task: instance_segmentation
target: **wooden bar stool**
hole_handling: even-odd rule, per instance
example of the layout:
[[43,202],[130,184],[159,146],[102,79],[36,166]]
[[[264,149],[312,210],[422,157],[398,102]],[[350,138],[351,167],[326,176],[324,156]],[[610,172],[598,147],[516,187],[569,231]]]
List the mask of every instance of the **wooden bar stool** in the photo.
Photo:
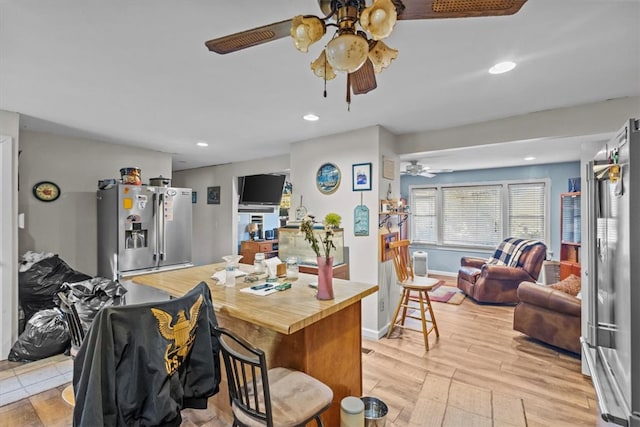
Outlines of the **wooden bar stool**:
[[[392,255],[398,283],[403,288],[401,297],[394,313],[387,336],[389,338],[395,326],[413,330],[420,332],[420,330],[404,325],[407,317],[421,321],[423,337],[426,350],[429,350],[428,334],[435,331],[436,337],[439,337],[438,327],[429,296],[428,291],[432,290],[435,286],[443,284],[441,280],[423,277],[414,277],[409,251],[409,240],[402,240],[389,243],[389,247],[392,251]],[[419,310],[419,316],[410,313],[409,310]],[[402,308],[402,315],[399,314]],[[418,306],[414,305],[417,301]],[[413,305],[409,304],[414,301]]]

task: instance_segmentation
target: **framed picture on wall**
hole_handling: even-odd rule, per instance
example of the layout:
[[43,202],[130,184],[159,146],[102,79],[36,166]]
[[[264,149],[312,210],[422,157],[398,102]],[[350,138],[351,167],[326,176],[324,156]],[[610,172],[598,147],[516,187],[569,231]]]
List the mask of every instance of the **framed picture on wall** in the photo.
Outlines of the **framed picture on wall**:
[[372,188],[371,177],[372,163],[361,163],[352,165],[352,187],[353,191],[370,191]]
[[220,186],[216,186],[212,187],[208,187],[207,190],[207,204],[220,204]]
[[389,158],[383,157],[383,178],[391,180],[395,180],[395,162],[394,160]]
[[192,202],[193,204],[197,203],[197,193],[196,191],[192,191]]

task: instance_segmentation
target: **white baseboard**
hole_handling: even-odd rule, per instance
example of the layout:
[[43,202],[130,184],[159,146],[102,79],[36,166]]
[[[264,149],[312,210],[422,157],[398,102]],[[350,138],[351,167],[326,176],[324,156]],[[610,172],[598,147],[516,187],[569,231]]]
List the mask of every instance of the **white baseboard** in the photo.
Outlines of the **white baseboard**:
[[371,329],[366,328],[362,328],[362,338],[376,341],[385,336],[388,330],[390,324],[386,324],[382,329],[376,331]]
[[434,274],[439,275],[451,277],[457,277],[458,272],[451,272],[435,270],[429,269],[428,273],[430,274]]

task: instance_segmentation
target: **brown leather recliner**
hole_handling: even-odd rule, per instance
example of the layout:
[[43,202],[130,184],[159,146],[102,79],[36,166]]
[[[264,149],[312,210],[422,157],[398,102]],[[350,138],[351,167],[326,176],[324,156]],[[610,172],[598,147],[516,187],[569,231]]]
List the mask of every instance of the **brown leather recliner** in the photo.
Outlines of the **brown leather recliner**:
[[518,331],[544,342],[574,353],[580,353],[581,317],[581,300],[568,293],[546,286],[528,282],[524,282],[519,285],[517,292],[520,301],[514,309],[513,328]]
[[518,285],[524,281],[536,282],[546,255],[546,246],[540,244],[531,247],[520,256],[519,264],[522,267],[511,267],[503,265],[488,264],[486,259],[471,257],[462,257],[457,279],[457,286],[467,295],[479,302],[496,303],[510,303],[514,304],[518,302],[517,293]]

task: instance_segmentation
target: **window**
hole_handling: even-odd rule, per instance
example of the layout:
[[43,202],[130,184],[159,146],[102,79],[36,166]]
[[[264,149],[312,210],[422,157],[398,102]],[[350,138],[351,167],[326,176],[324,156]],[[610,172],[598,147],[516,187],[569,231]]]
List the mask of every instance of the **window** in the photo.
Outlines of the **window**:
[[410,204],[412,213],[411,230],[411,240],[415,242],[454,247],[494,248],[506,237],[546,240],[548,228],[547,207],[548,185],[546,181],[536,182],[512,182],[472,185],[417,187],[410,187]]
[[508,185],[509,197],[509,236],[522,238],[544,240],[545,238],[545,187],[544,183],[534,183],[530,184],[516,184]]
[[443,223],[442,241],[443,245],[462,246],[486,246],[495,247],[503,239],[502,202],[502,189],[500,185],[488,186],[448,187],[442,188],[443,198],[443,207],[442,211]]
[[436,188],[420,188],[412,192],[412,199],[411,206],[414,206],[413,215],[414,233],[413,240],[418,240],[422,242],[437,243],[437,228],[436,205]]

